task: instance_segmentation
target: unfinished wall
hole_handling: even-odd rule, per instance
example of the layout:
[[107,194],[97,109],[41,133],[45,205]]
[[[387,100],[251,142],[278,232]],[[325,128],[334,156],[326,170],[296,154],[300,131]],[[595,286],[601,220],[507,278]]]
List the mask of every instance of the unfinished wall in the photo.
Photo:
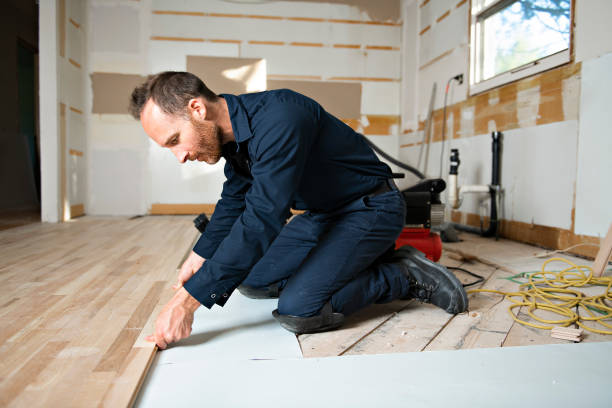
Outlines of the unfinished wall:
[[[331,112],[366,135],[392,155],[397,155],[400,107],[400,68],[401,26],[395,13],[393,18],[383,21],[373,20],[366,7],[341,3],[280,1],[246,4],[221,1],[109,1],[92,0],[90,10],[92,25],[89,74],[113,74],[117,80],[115,86],[120,88],[120,75],[130,74],[140,76],[165,70],[192,70],[200,72],[205,82],[217,93],[260,90],[291,86],[318,100]],[[212,166],[195,163],[180,165],[172,154],[149,141],[137,122],[124,113],[108,109],[90,114],[91,167],[90,210],[98,214],[130,214],[173,210],[194,212],[193,204],[213,204],[219,198],[223,180],[223,163]],[[96,87],[97,79],[94,75],[92,105],[97,103]],[[208,70],[212,66],[217,66],[216,75]],[[110,33],[107,26],[115,27]]]
[[[565,247],[581,242],[594,240],[579,234],[594,236],[604,235],[612,218],[609,188],[593,189],[592,180],[599,180],[595,174],[610,174],[611,169],[605,160],[591,160],[593,151],[610,151],[610,140],[600,134],[606,120],[602,110],[611,111],[604,97],[606,90],[592,84],[606,80],[602,72],[609,67],[609,62],[603,57],[598,61],[575,62],[468,98],[467,81],[459,87],[456,82],[451,85],[448,100],[446,134],[442,166],[442,178],[447,178],[450,148],[459,148],[461,160],[459,184],[488,184],[491,180],[491,131],[503,131],[502,183],[505,193],[502,212],[504,234],[509,237],[551,247]],[[448,79],[457,74],[468,75],[468,2],[464,0],[420,0],[417,7],[411,0],[403,3],[405,10],[418,9],[418,31],[404,25],[404,38],[415,43],[419,56],[412,62],[406,55],[402,63],[415,67],[417,88],[415,92],[416,108],[404,104],[400,154],[402,158],[412,164],[418,164],[432,85],[436,84],[431,144],[423,146],[429,153],[427,176],[439,177],[442,133],[442,111],[444,88]],[[582,39],[575,42],[575,55],[599,55],[609,48],[609,42],[589,29],[580,28],[590,24],[579,17],[586,18],[595,11],[583,0],[576,0],[576,32],[582,33]],[[479,223],[479,213],[488,214],[488,208],[482,208],[477,197],[467,197],[459,211],[447,215],[455,221],[475,225]],[[611,11],[612,5],[602,3],[596,13]],[[581,252],[594,255],[593,247],[582,247]]]

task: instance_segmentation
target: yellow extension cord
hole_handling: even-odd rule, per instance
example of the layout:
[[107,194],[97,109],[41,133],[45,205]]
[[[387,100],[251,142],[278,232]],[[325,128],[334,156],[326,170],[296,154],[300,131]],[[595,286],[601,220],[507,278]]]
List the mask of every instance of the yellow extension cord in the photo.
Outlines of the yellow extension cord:
[[[550,331],[556,324],[565,327],[575,323],[584,329],[595,333],[606,334],[612,334],[611,330],[598,329],[585,325],[585,321],[595,322],[607,328],[612,329],[612,325],[604,321],[612,318],[612,309],[605,301],[612,301],[612,277],[593,277],[592,267],[582,265],[579,266],[568,260],[561,258],[551,258],[542,265],[541,271],[528,275],[528,282],[520,284],[518,292],[506,292],[488,289],[471,289],[467,293],[483,292],[500,294],[513,303],[507,310],[515,321],[521,324]],[[587,296],[583,293],[570,287],[582,287],[587,285],[606,286],[606,292],[595,296]],[[513,313],[512,309],[524,306],[528,307],[527,314],[535,320],[549,325],[532,323],[520,319]],[[557,320],[547,320],[535,315],[535,309],[548,310],[566,318]],[[572,266],[558,272],[546,271],[546,265],[554,261],[564,262]],[[600,315],[595,315],[591,309],[596,310]],[[588,315],[580,314],[582,308]],[[588,271],[588,276],[584,271]]]

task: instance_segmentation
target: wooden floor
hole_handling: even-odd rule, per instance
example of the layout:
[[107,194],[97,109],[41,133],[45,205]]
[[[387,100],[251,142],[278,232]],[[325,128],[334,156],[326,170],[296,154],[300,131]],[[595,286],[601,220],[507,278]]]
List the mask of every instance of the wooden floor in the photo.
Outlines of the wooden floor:
[[190,217],[159,216],[133,219],[121,218],[96,218],[86,217],[62,224],[35,224],[0,231],[0,406],[35,406],[58,407],[103,405],[120,408],[129,404],[154,352],[153,345],[142,340],[150,332],[153,317],[172,294],[171,286],[176,276],[176,269],[196,235]]
[[[176,278],[176,271],[197,235],[190,216],[154,216],[131,219],[121,218],[84,217],[62,224],[38,223],[0,231],[0,402],[0,406],[99,406],[124,407],[130,405],[155,352],[153,345],[144,341],[144,336],[152,332],[154,319],[173,292],[170,287]],[[346,326],[333,332],[298,336],[304,357],[387,353],[557,343],[566,341],[552,339],[547,331],[532,329],[516,324],[507,312],[508,302],[495,295],[475,294],[470,296],[470,312],[452,316],[432,306],[409,301],[373,306],[348,318]],[[446,245],[442,263],[451,266],[460,266],[487,277],[481,287],[512,291],[518,286],[506,278],[518,272],[538,270],[544,260],[533,257],[540,249],[512,242],[487,240],[464,233],[464,242]],[[609,336],[587,333],[584,341],[610,341]],[[474,278],[457,274],[465,282]]]
[[[453,316],[433,306],[414,301],[396,302],[383,305],[374,305],[351,316],[344,327],[332,332],[302,335],[298,336],[304,357],[317,357],[360,354],[400,353],[425,351],[518,346],[542,344],[571,343],[550,337],[550,331],[533,328],[516,323],[508,313],[510,302],[495,294],[476,293],[469,295],[469,312]],[[496,241],[471,234],[462,233],[463,243],[445,243],[441,264],[448,266],[458,266],[485,277],[485,282],[470,288],[494,289],[507,292],[517,291],[519,284],[507,279],[517,273],[540,271],[543,263],[553,255],[542,258],[534,256],[548,252],[543,249],[507,240]],[[611,341],[612,337],[586,331],[583,336],[583,342]],[[605,287],[584,287],[579,289],[588,295],[605,292]],[[591,261],[561,254],[555,254],[581,265],[592,265]],[[463,283],[471,282],[475,279],[461,272],[455,273]],[[551,313],[539,312],[540,317],[557,320],[561,317]],[[524,320],[531,320],[522,307],[518,316]],[[554,270],[555,264],[546,270]]]

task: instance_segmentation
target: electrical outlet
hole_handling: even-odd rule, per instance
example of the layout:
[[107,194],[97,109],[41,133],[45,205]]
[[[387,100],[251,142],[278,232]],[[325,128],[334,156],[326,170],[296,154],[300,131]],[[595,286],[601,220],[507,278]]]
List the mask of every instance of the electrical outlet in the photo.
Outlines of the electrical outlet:
[[463,74],[459,74],[454,77],[454,80],[455,78],[458,82],[460,86],[463,82]]

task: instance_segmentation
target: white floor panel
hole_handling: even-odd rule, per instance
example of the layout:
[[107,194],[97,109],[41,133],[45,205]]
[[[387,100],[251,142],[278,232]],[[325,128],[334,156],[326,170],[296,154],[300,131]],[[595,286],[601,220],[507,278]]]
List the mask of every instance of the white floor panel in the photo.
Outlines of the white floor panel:
[[[528,406],[559,407],[572,406],[609,407],[612,400],[612,381],[609,375],[609,362],[612,357],[612,342],[599,343],[572,344],[395,354],[351,356],[312,359],[242,360],[232,358],[212,358],[156,366],[137,404],[144,407],[186,407],[203,406],[226,407],[380,407],[509,407]],[[247,340],[241,347],[251,347]],[[231,352],[242,353],[238,348]]]

